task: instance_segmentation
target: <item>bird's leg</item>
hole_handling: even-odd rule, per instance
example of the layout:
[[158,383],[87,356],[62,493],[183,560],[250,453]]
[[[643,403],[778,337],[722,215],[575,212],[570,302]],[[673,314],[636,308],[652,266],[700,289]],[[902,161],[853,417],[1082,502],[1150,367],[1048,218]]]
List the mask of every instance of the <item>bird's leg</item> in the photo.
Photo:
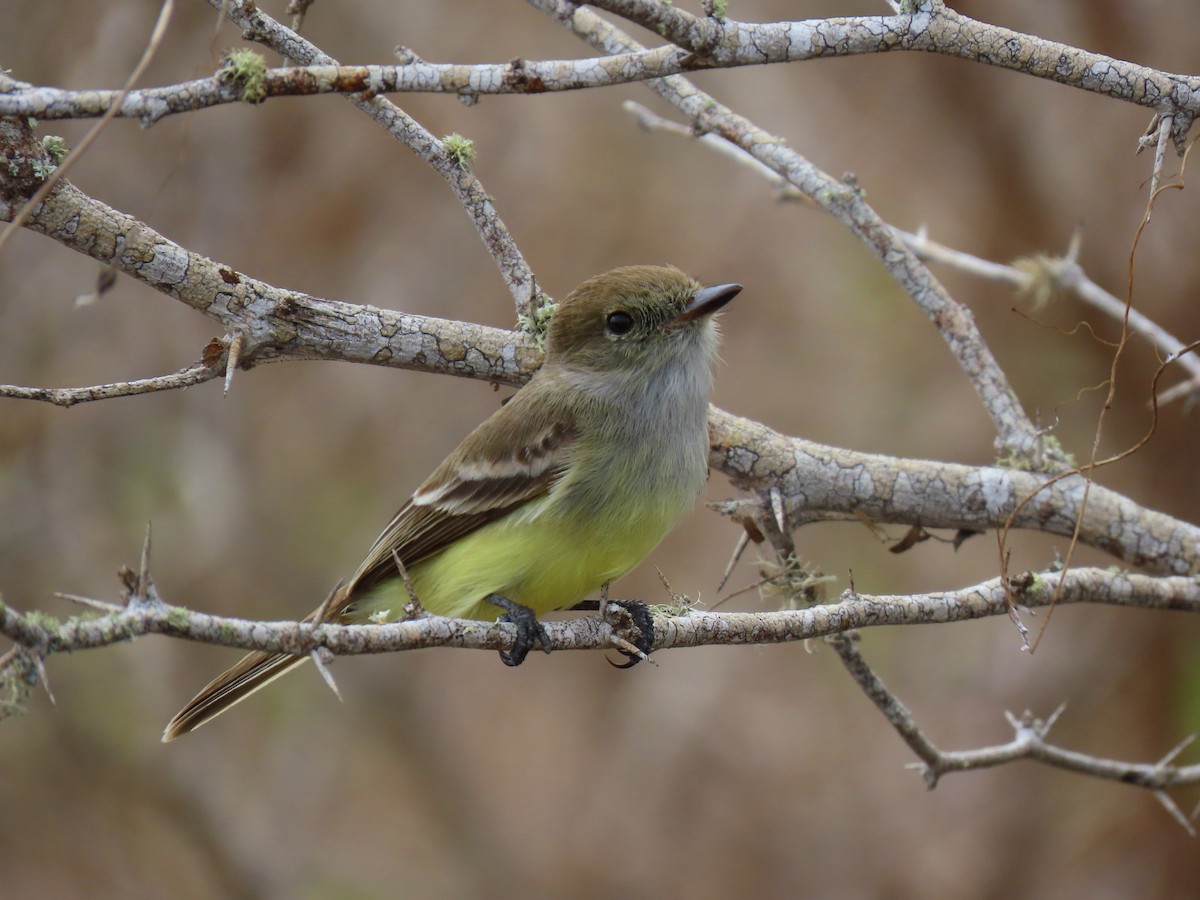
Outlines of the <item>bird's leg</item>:
[[514,624],[517,629],[517,635],[511,651],[499,651],[500,658],[506,666],[514,667],[520,665],[535,645],[540,645],[546,654],[551,651],[549,636],[531,609],[493,592],[484,599],[488,602],[505,611],[499,621]]

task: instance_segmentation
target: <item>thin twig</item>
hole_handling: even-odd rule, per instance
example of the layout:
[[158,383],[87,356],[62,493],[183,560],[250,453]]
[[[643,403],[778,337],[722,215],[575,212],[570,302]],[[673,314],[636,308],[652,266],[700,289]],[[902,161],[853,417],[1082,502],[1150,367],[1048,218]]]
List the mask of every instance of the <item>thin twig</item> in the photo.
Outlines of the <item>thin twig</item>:
[[185,388],[219,378],[222,369],[202,363],[172,374],[125,382],[120,382],[76,388],[46,388],[0,385],[0,397],[41,401],[64,407],[69,407],[79,403]]
[[[1163,354],[1176,355],[1186,345],[1148,317],[1096,284],[1078,263],[1079,232],[1072,237],[1071,246],[1063,256],[1036,256],[1009,265],[983,259],[932,240],[923,228],[912,233],[895,227],[895,233],[920,259],[946,265],[974,276],[1007,284],[1021,292],[1029,292],[1035,285],[1048,294],[1059,290],[1072,292],[1082,300],[1120,323],[1128,314],[1129,329],[1152,342]],[[741,148],[711,133],[697,134],[694,130],[662,117],[634,101],[627,101],[622,105],[642,127],[693,140],[738,164],[749,168],[765,179],[781,199],[801,199],[815,206],[809,198],[775,171]],[[1166,391],[1159,399],[1160,405],[1197,390],[1200,383],[1200,357],[1182,356],[1176,360],[1190,375],[1189,380]]]
[[[374,94],[365,85],[362,92],[348,96],[349,100],[427,163],[444,179],[471,219],[480,237],[504,279],[516,303],[518,314],[530,315],[538,304],[540,293],[533,274],[495,208],[490,196],[460,158],[449,152],[442,142],[394,103]],[[227,17],[241,28],[248,39],[259,41],[282,55],[305,64],[338,65],[337,61],[262,11],[250,0],[209,0],[210,4],[222,10]]]

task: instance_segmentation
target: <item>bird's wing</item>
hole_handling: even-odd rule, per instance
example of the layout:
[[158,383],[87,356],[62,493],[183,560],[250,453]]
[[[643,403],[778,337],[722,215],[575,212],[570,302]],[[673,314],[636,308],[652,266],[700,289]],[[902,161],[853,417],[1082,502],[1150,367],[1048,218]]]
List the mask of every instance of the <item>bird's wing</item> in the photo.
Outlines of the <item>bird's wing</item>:
[[380,534],[350,583],[346,603],[351,603],[380,582],[397,575],[396,556],[408,567],[434,555],[461,538],[546,493],[565,469],[580,434],[573,418],[562,409],[535,414],[524,396],[529,386],[477,428],[463,442],[414,493]]

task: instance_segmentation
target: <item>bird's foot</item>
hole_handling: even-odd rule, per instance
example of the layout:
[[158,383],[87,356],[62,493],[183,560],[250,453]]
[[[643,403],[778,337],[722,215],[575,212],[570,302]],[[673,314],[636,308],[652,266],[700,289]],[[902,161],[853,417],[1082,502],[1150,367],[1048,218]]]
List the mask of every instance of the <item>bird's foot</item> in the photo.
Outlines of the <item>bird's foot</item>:
[[498,651],[504,665],[512,667],[519,666],[534,647],[539,645],[547,654],[551,651],[549,635],[530,608],[497,594],[490,594],[484,599],[503,610],[504,614],[499,621],[514,624],[517,629],[517,636],[510,651]]
[[[604,606],[602,613],[609,624],[622,631],[636,631],[636,636],[630,643],[637,649],[637,653],[618,648],[619,652],[628,659],[624,664],[609,663],[620,670],[630,668],[647,657],[654,644],[655,635],[652,615],[649,606],[642,601],[632,600],[609,600],[605,598],[604,602],[594,600],[581,602],[571,609],[581,611],[598,611]],[[624,613],[616,613],[613,607],[619,608]]]

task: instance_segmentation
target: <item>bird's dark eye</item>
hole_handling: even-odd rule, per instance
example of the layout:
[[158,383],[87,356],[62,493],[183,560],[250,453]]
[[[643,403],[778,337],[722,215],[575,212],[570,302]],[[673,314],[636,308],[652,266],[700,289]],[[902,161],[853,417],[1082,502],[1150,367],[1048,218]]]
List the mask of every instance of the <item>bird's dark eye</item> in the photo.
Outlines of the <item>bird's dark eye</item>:
[[626,335],[633,328],[634,322],[633,318],[629,313],[622,311],[617,311],[610,313],[607,317],[606,322],[609,333],[618,336]]

